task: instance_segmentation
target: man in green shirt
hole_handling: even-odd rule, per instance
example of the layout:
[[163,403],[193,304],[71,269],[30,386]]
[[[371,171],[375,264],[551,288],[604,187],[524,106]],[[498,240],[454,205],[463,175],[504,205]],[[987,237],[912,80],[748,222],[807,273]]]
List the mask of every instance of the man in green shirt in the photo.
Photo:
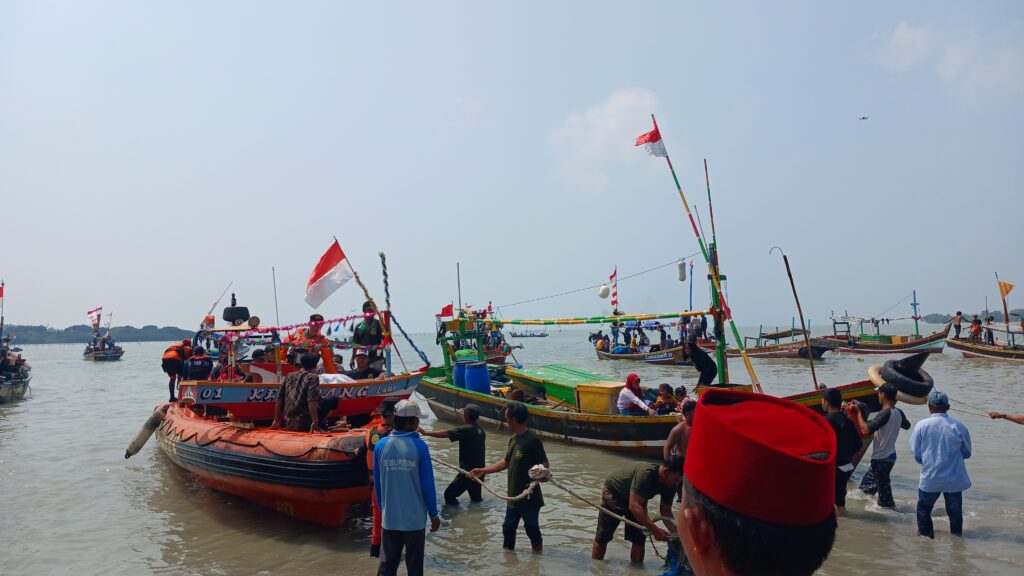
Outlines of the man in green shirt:
[[[602,494],[602,505],[609,510],[646,527],[657,541],[665,541],[670,533],[675,533],[677,528],[673,521],[672,505],[676,492],[676,488],[682,477],[683,457],[673,454],[661,464],[642,462],[628,465],[606,478]],[[598,526],[592,548],[592,559],[604,560],[608,542],[612,540],[620,521],[600,511],[598,518]],[[628,524],[625,527],[625,539],[632,544],[630,559],[632,563],[642,563],[645,555],[646,536],[642,530]],[[660,512],[662,521],[669,532],[659,528],[647,513],[647,503],[660,494]]]
[[362,308],[364,320],[355,327],[352,338],[353,345],[349,365],[350,370],[355,368],[356,354],[359,350],[366,350],[371,368],[383,370],[384,358],[377,349],[383,341],[383,328],[380,321],[375,316],[374,307],[370,301],[365,301]]
[[[469,471],[470,476],[481,478],[487,474],[508,470],[508,495],[512,497],[519,496],[530,484],[529,471],[533,466],[540,465],[548,469],[549,464],[542,441],[526,424],[529,417],[529,411],[524,404],[517,402],[509,402],[505,409],[505,422],[514,435],[509,441],[506,453],[503,459],[492,465],[473,469]],[[524,524],[525,532],[530,539],[533,551],[538,553],[543,550],[543,541],[539,525],[539,512],[544,503],[539,484],[526,498],[508,502],[504,521],[502,526],[503,536],[503,549],[515,550],[516,535],[520,521]]]
[[[450,441],[459,443],[459,467],[466,471],[485,466],[485,448],[486,432],[477,424],[480,413],[479,405],[471,403],[458,411],[466,424],[451,430],[427,431],[420,429],[419,433],[423,436],[442,438],[447,437]],[[468,490],[471,502],[482,502],[481,486],[478,482],[460,473],[452,481],[444,493],[445,505],[458,505],[458,497]]]

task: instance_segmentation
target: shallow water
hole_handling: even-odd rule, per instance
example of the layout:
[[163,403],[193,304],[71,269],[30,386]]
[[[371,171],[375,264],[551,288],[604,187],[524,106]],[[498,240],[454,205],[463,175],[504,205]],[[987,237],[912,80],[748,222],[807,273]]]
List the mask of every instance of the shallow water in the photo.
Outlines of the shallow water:
[[[128,343],[124,360],[106,365],[82,362],[79,346],[26,346],[24,353],[35,369],[30,399],[0,407],[0,575],[85,574],[247,575],[252,574],[374,574],[377,562],[367,556],[369,533],[366,520],[356,519],[346,528],[330,529],[309,525],[204,487],[165,458],[153,441],[131,460],[123,459],[123,450],[167,390],[158,362],[165,345]],[[836,545],[820,574],[837,575],[892,572],[959,574],[1016,574],[1024,564],[1024,500],[1020,488],[1024,466],[1024,426],[984,418],[969,412],[951,412],[968,426],[974,439],[974,456],[967,465],[975,486],[965,494],[965,539],[950,538],[941,502],[936,506],[936,541],[916,538],[914,511],[918,471],[907,450],[908,433],[901,434],[893,482],[899,513],[883,511],[851,487],[848,517],[842,518]],[[427,537],[427,573],[502,574],[657,574],[661,565],[649,551],[645,568],[628,566],[628,544],[620,539],[610,544],[606,562],[588,559],[597,513],[549,486],[542,518],[546,549],[542,555],[501,551],[500,526],[505,506],[491,498],[478,505],[442,509],[442,530]],[[963,359],[948,350],[929,359],[926,367],[957,405],[966,402],[985,409],[1023,412],[1024,367],[1001,361]],[[692,385],[697,380],[693,368],[656,367],[597,360],[586,342],[586,331],[566,330],[542,339],[524,339],[516,357],[528,363],[567,363],[622,379],[628,371],[637,371],[649,387],[662,382]],[[597,497],[606,472],[630,460],[626,457],[549,441],[545,442],[554,473],[576,491]],[[764,388],[781,396],[811,389],[810,372],[803,363],[786,360],[753,361]],[[828,356],[817,364],[820,382],[838,384],[864,379],[867,367],[886,357]],[[508,435],[489,429],[488,459],[500,459]],[[447,440],[427,439],[434,454],[453,463],[458,457]],[[927,416],[927,408],[902,406],[914,422]],[[746,380],[741,361],[730,362],[734,382]],[[439,495],[451,478],[447,469],[436,471]],[[490,485],[501,491],[505,479],[499,474]],[[407,360],[416,356],[409,350],[402,350]],[[447,425],[429,420],[424,427]]]

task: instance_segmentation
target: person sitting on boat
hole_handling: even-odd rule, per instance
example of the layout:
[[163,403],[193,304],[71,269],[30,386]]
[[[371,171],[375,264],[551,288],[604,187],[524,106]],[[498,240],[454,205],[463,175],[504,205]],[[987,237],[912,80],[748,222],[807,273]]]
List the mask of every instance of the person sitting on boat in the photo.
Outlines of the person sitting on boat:
[[301,336],[293,342],[294,346],[311,351],[318,355],[323,365],[323,372],[333,374],[338,372],[334,362],[332,344],[321,334],[324,318],[320,313],[315,313],[309,316],[310,324],[306,327]]
[[980,320],[977,315],[974,315],[970,327],[970,331],[968,339],[969,342],[977,343],[981,343],[982,324]]
[[637,332],[637,350],[641,353],[647,353],[651,351],[650,340],[642,329],[638,327]]
[[240,382],[246,379],[246,375],[234,364],[229,364],[228,354],[223,353],[218,356],[216,367],[215,365],[209,377],[211,381],[224,382]]
[[252,352],[250,362],[255,363],[263,363],[267,362],[266,355],[266,351],[263,349],[257,349]]
[[[660,464],[647,462],[632,463],[611,474],[605,479],[602,495],[602,506],[632,522],[645,526],[655,540],[664,541],[668,539],[669,534],[677,531],[672,508],[677,484],[681,481],[684,458],[672,456]],[[609,544],[621,520],[599,511],[597,529],[592,546],[592,559],[603,560]],[[636,565],[644,561],[647,538],[643,531],[630,524],[625,525],[625,539],[631,543],[630,561]],[[668,532],[660,528],[650,517],[647,511],[648,502],[660,495],[660,510],[661,520]]]
[[[702,396],[696,407],[697,418],[692,430],[684,466],[682,505],[677,518],[682,547],[695,574],[704,575],[784,574],[791,576],[809,576],[818,570],[828,556],[835,541],[837,523],[834,508],[835,445],[832,431],[825,419],[792,402],[763,394],[712,390]],[[771,428],[773,441],[755,441]],[[727,453],[728,465],[721,464]]]
[[595,349],[598,351],[607,351],[607,338],[601,338],[596,340],[595,345]]
[[717,376],[717,365],[707,352],[699,345],[693,341],[688,341],[684,346],[684,357],[692,361],[694,366],[700,373],[697,385],[698,387],[710,385]]
[[655,410],[658,415],[665,415],[677,411],[678,403],[674,395],[671,385],[664,383],[659,386],[659,397],[653,402],[651,407]]
[[677,401],[677,403],[680,407],[687,403],[692,401],[688,396],[688,392],[686,386],[677,386],[674,391],[674,395]]
[[196,346],[193,351],[193,355],[185,362],[184,369],[184,380],[200,381],[208,379],[214,367],[212,358],[206,355],[204,347]]
[[360,349],[355,352],[356,364],[355,369],[343,372],[344,375],[356,380],[361,380],[374,379],[383,380],[387,378],[386,373],[378,369],[374,368],[370,365],[368,353],[365,349]]
[[379,370],[383,369],[384,359],[378,350],[383,341],[383,327],[381,323],[375,316],[374,306],[370,301],[366,301],[361,308],[365,319],[358,324],[354,330],[352,338],[353,345],[353,353],[350,358],[349,369],[353,368],[356,360],[355,351],[361,348],[368,349],[370,365]]
[[654,416],[656,412],[647,402],[643,400],[643,391],[640,385],[640,377],[636,374],[631,373],[627,376],[626,383],[620,392],[617,400],[616,407],[621,415],[641,415],[644,413]]
[[168,347],[163,354],[161,366],[163,371],[169,376],[169,401],[172,402],[176,401],[175,392],[175,385],[183,375],[184,365],[184,361],[191,356],[191,346],[192,342],[187,338],[178,343],[174,344]]
[[319,403],[321,399],[319,376],[316,372],[318,357],[312,353],[306,352],[299,356],[301,370],[287,375],[281,385],[275,406],[275,414],[271,429],[283,428],[290,431],[315,433],[320,431],[319,420]]

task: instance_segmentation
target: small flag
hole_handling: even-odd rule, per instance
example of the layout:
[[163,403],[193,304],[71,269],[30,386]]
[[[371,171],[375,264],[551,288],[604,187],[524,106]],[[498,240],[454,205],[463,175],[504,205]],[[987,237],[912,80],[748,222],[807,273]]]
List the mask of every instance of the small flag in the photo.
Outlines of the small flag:
[[307,284],[305,295],[305,301],[315,309],[340,287],[356,275],[336,239],[321,258],[313,270]]
[[438,314],[438,317],[450,317],[454,316],[454,308],[452,303],[448,305],[444,306],[441,310],[440,314]]
[[87,312],[87,316],[91,317],[101,312],[102,312],[102,306],[101,306]]
[[617,265],[613,272],[610,276],[609,279],[612,284],[611,304],[613,308],[613,313],[618,310],[617,280]]
[[1015,285],[1010,283],[1003,280],[997,280],[997,281],[1001,295],[1001,297],[1005,299],[1007,295],[1011,292]]
[[660,157],[668,157],[667,151],[659,131],[656,127],[655,129],[638,137],[635,142],[635,146],[639,146],[643,145],[648,153],[653,156]]

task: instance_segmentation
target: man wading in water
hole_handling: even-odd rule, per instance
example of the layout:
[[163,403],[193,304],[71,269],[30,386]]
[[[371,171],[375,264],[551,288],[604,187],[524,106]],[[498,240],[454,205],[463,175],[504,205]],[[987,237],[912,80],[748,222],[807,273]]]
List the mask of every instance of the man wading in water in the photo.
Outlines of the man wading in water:
[[[466,424],[451,430],[431,431],[419,430],[421,436],[440,438],[447,438],[452,442],[459,442],[459,467],[466,471],[485,466],[485,448],[486,432],[477,424],[480,413],[479,407],[475,404],[470,403],[458,412]],[[458,505],[458,497],[468,491],[471,502],[482,502],[481,486],[478,482],[460,473],[452,481],[444,493],[444,500],[446,505]]]
[[870,422],[865,422],[862,414],[852,403],[847,405],[847,416],[855,423],[861,435],[874,434],[873,449],[870,468],[863,478],[859,488],[864,494],[877,495],[877,502],[880,507],[895,510],[896,508],[891,488],[890,474],[896,462],[896,442],[900,429],[910,429],[910,423],[900,409],[896,408],[897,389],[892,384],[884,383],[877,388],[878,398],[883,408]]
[[[505,422],[514,435],[509,441],[505,458],[489,466],[470,470],[469,475],[476,478],[508,469],[508,497],[519,496],[530,484],[529,469],[536,465],[548,468],[549,464],[542,441],[526,424],[530,414],[524,404],[517,402],[510,402],[505,409]],[[507,502],[505,519],[502,526],[503,536],[503,549],[515,550],[516,535],[520,521],[523,522],[526,533],[530,539],[533,551],[538,553],[543,550],[543,540],[539,525],[539,512],[544,503],[539,484],[526,499]]]

